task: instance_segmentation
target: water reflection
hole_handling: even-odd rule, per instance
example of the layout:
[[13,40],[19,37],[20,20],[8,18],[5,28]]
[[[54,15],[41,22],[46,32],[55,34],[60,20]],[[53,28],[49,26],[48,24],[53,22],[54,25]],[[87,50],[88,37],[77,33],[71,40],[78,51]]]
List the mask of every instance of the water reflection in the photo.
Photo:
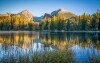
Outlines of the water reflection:
[[6,60],[6,58],[14,57],[12,58],[26,57],[26,56],[30,58],[31,58],[34,52],[40,52],[38,53],[42,52],[41,53],[44,51],[52,51],[57,49],[62,51],[63,50],[67,49],[71,49],[73,53],[73,58],[75,58],[77,62],[78,61],[79,62],[80,61],[89,63],[89,60],[91,59],[89,59],[91,55],[95,55],[100,56],[100,33],[79,33],[73,32],[75,33],[70,32],[66,33],[62,32],[64,33],[55,33],[51,32],[53,33],[47,32],[49,33],[37,32],[0,32],[0,60]]

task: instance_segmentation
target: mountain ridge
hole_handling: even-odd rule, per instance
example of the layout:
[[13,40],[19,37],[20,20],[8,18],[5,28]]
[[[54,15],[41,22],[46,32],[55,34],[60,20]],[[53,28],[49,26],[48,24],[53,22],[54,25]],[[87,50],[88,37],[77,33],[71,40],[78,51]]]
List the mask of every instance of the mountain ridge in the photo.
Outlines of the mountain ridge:
[[67,17],[69,20],[69,18],[77,16],[78,15],[76,15],[73,13],[69,11],[62,8],[63,9],[60,9],[53,11],[49,14],[50,13],[45,13],[45,14],[39,17],[33,16],[31,12],[28,12],[30,11],[26,9],[16,14],[9,14],[11,13],[4,14],[0,14],[0,16],[14,16],[21,17],[19,16],[27,18],[29,20],[34,20],[39,22],[40,21],[45,18],[52,18],[54,16],[62,15]]
[[67,10],[63,9],[60,9],[56,10],[52,12],[51,13],[52,16],[56,16],[59,15],[57,16],[61,15],[66,16],[69,20],[69,18],[77,16],[78,15],[76,15],[73,13]]
[[[60,9],[53,11],[49,14],[50,13],[45,13],[42,18],[40,17],[39,16],[39,20],[38,19],[34,21],[36,21],[40,22],[38,21],[44,19],[45,18],[52,18],[53,16],[57,16],[62,15],[67,17],[67,19],[70,19],[72,17],[76,17],[77,15],[69,11],[62,8],[63,9]],[[34,18],[35,18],[35,17],[34,16]],[[41,18],[42,19],[40,19],[40,18]]]

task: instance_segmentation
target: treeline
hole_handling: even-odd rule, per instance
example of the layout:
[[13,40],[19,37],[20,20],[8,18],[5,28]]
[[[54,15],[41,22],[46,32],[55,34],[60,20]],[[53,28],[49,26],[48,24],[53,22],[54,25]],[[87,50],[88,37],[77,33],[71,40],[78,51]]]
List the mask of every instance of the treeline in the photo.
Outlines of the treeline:
[[66,18],[68,17],[62,16],[55,16],[52,18],[45,18],[40,22],[39,26],[41,30],[62,30],[73,31],[77,30],[75,31],[96,31],[100,30],[100,12],[97,11],[97,12],[92,15],[87,14],[85,13],[82,15],[75,17],[73,17],[69,19]]
[[69,19],[68,20],[66,16],[61,16],[63,15],[59,16],[54,16],[51,18],[45,18],[41,20],[43,21],[37,22],[33,21],[35,20],[30,20],[30,21],[27,19],[20,16],[21,17],[15,16],[0,16],[0,30],[59,30],[74,31],[96,31],[100,30],[100,12],[98,11],[92,15],[90,15],[85,13],[82,15],[74,17],[72,17]]
[[0,30],[36,30],[39,24],[38,23],[31,20],[29,22],[29,20],[22,17],[12,16],[1,16],[0,19]]

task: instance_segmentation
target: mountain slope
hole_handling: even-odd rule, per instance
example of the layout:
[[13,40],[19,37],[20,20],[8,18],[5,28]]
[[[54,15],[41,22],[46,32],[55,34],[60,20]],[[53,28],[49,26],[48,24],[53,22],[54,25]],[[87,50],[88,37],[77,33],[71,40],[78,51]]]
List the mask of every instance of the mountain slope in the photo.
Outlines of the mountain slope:
[[46,18],[52,18],[53,16],[57,16],[62,15],[67,17],[68,19],[72,17],[76,17],[77,16],[73,13],[64,9],[59,9],[57,10],[56,10],[52,12],[51,13],[51,14],[46,13],[42,16],[40,17],[33,16],[32,13],[31,13],[27,10],[23,10],[22,12],[15,14],[10,13],[4,14],[0,14],[0,16],[13,16],[22,17],[29,20],[30,21],[31,19],[32,21],[34,17],[34,21],[39,22],[43,19]]
[[57,10],[52,12],[51,15],[53,16],[62,15],[67,17],[68,18],[74,17],[77,16],[73,13],[64,9],[59,9]]
[[16,15],[16,16],[20,16],[25,18],[29,20],[33,20],[33,16],[32,13],[31,13],[27,10],[25,10],[21,12]]
[[44,14],[44,15],[40,17],[35,17],[34,15],[34,21],[39,22],[43,19],[46,18],[52,18],[52,15],[47,13]]
[[52,18],[52,15],[47,13],[45,13],[43,19],[46,18]]
[[33,16],[34,20],[34,21],[39,22],[43,19],[43,16],[37,17],[38,16]]

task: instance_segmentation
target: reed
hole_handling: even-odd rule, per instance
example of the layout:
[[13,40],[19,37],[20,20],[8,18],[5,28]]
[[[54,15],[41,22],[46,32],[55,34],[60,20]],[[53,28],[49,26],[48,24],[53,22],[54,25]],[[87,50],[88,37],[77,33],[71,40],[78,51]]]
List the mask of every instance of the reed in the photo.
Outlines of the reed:
[[69,50],[59,51],[61,50],[56,50],[52,51],[45,51],[41,53],[42,52],[38,52],[38,54],[36,51],[30,59],[27,55],[27,57],[20,57],[16,59],[12,58],[7,58],[7,60],[1,60],[0,63],[72,63],[73,61],[71,51]]

